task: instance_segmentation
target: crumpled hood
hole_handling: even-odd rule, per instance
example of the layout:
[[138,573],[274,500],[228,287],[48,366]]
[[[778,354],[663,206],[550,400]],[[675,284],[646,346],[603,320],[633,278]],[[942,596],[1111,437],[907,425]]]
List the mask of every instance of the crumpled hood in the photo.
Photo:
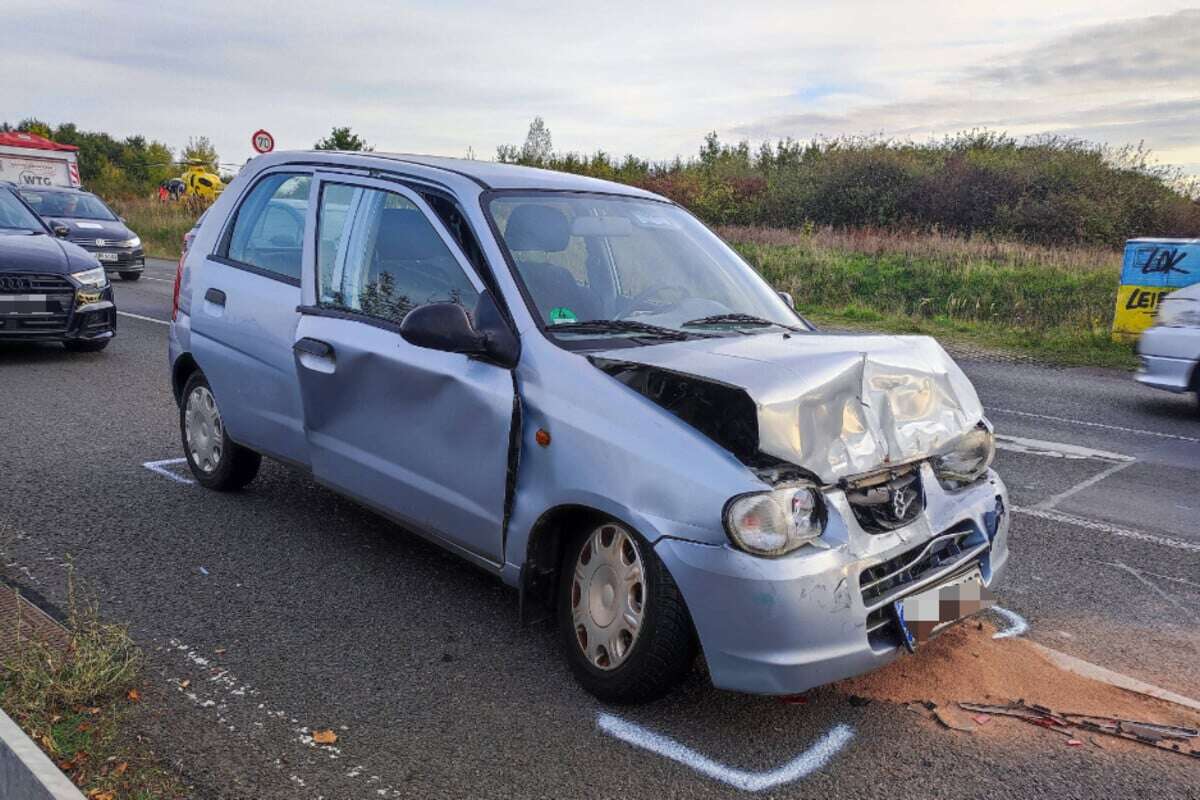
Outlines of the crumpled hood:
[[613,350],[595,354],[601,358],[654,367],[744,389],[757,406],[759,451],[809,470],[828,483],[895,463],[936,455],[983,419],[983,409],[971,382],[935,340],[924,336],[798,334],[762,334]]

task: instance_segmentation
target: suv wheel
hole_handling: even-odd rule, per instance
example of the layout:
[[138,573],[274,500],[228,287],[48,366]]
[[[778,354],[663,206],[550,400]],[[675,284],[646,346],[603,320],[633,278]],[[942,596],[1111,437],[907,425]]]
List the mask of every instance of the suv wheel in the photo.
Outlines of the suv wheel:
[[139,271],[126,271],[119,274],[124,281],[136,281],[140,279],[142,273]]
[[183,447],[188,464],[196,480],[205,487],[219,491],[228,491],[243,488],[257,475],[261,462],[261,455],[237,444],[230,439],[223,425],[218,407],[210,386],[201,372],[195,371],[185,385],[180,406],[180,427]]
[[696,639],[687,609],[673,580],[652,549],[642,538],[619,523],[606,521],[574,537],[565,550],[561,573],[558,609],[560,638],[578,683],[601,700],[618,703],[641,703],[660,698],[678,684],[689,671],[696,656]]

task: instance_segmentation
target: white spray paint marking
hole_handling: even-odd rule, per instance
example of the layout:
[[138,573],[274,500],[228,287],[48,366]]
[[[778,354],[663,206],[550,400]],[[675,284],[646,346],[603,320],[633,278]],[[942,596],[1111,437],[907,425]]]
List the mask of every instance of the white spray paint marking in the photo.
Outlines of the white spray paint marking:
[[709,758],[670,738],[603,711],[597,718],[597,726],[609,735],[682,764],[708,777],[747,792],[757,792],[783,785],[803,778],[822,767],[848,744],[854,735],[853,729],[844,723],[834,726],[804,752],[778,768],[762,772],[754,772],[733,768]]
[[156,461],[144,462],[142,466],[150,471],[168,478],[176,482],[184,484],[195,484],[194,479],[186,478],[171,471],[166,467],[186,462],[186,458],[174,458]]
[[1034,504],[1033,509],[1046,510],[1052,509],[1060,502],[1098,483],[1133,465],[1135,461],[1130,461],[1115,464],[1083,481],[1061,492]]
[[998,606],[992,606],[990,610],[994,612],[1003,618],[1009,623],[1009,627],[1001,631],[997,631],[992,638],[997,639],[1009,638],[1022,635],[1028,631],[1029,627],[1028,623],[1024,618],[1012,611]]
[[130,312],[118,311],[117,314],[123,316],[168,326],[172,323],[168,320],[163,320]]
[[[197,707],[205,710],[212,709],[218,723],[231,732],[237,731],[227,718],[229,711],[250,697],[258,698],[260,692],[238,679],[229,669],[218,666],[209,657],[202,655],[189,645],[171,638],[169,652],[181,654],[191,666],[202,671],[207,679],[184,682],[170,680],[176,689]],[[338,746],[318,744],[313,738],[311,729],[307,726],[299,726],[298,719],[282,709],[272,709],[266,700],[240,707],[269,720],[283,722],[293,736],[289,740],[320,752],[332,760],[342,759],[342,750]],[[392,785],[383,783],[378,775],[366,776],[366,767],[359,765],[344,773],[347,777],[360,778],[366,783],[374,784],[371,789],[380,797],[397,798],[405,795]],[[303,778],[293,774],[293,782],[300,786],[307,785]],[[265,728],[263,721],[251,720],[253,728]],[[282,769],[283,761],[276,758],[276,767]],[[341,725],[340,731],[348,731],[347,726]],[[202,697],[200,692],[207,693],[212,697]],[[308,782],[314,778],[309,774]]]
[[988,408],[988,413],[999,413],[1071,424],[1088,427],[1177,440],[1200,443],[1200,438],[1154,431],[1080,420],[1002,408]]
[[996,434],[996,446],[1000,449],[1048,457],[1076,460],[1099,460],[1117,462],[1130,462],[1135,461],[1134,457],[1117,453],[1069,444]]
[[1141,541],[1191,552],[1200,552],[1200,543],[1183,541],[1087,519],[1053,510],[1013,506],[1012,510],[1016,513],[1023,514],[1084,529],[1108,534],[1113,536]]

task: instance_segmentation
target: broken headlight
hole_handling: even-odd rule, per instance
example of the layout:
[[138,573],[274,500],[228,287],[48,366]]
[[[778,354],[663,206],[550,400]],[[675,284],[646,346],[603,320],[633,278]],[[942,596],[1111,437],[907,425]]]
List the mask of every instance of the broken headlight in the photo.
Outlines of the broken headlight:
[[765,492],[743,495],[733,499],[725,509],[725,525],[729,537],[738,548],[755,555],[768,556],[781,556],[818,539],[825,529],[826,513],[822,497],[815,487],[809,484],[798,484]]
[[1161,301],[1157,314],[1157,325],[1168,327],[1200,327],[1200,302],[1189,298],[1182,298],[1168,297]]
[[986,473],[993,460],[995,452],[994,433],[981,421],[976,427],[955,441],[948,451],[932,459],[932,467],[943,489],[956,489],[976,481]]

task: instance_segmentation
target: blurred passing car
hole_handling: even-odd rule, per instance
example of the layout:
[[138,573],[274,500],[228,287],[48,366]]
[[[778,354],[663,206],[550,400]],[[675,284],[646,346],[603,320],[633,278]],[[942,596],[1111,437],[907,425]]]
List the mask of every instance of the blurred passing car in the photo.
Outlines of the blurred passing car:
[[0,342],[28,342],[61,341],[68,350],[90,352],[103,350],[115,334],[116,312],[112,289],[105,272],[93,255],[76,245],[61,239],[19,198],[14,184],[0,181]]
[[37,214],[53,229],[60,226],[67,229],[66,238],[94,254],[109,273],[119,273],[124,280],[138,280],[144,270],[145,255],[140,238],[96,195],[82,190],[57,187],[40,188],[22,186],[19,190],[22,197]]
[[1137,346],[1141,362],[1136,379],[1145,385],[1178,393],[1194,392],[1200,404],[1200,282],[1173,292],[1160,302],[1154,325],[1143,333]]

